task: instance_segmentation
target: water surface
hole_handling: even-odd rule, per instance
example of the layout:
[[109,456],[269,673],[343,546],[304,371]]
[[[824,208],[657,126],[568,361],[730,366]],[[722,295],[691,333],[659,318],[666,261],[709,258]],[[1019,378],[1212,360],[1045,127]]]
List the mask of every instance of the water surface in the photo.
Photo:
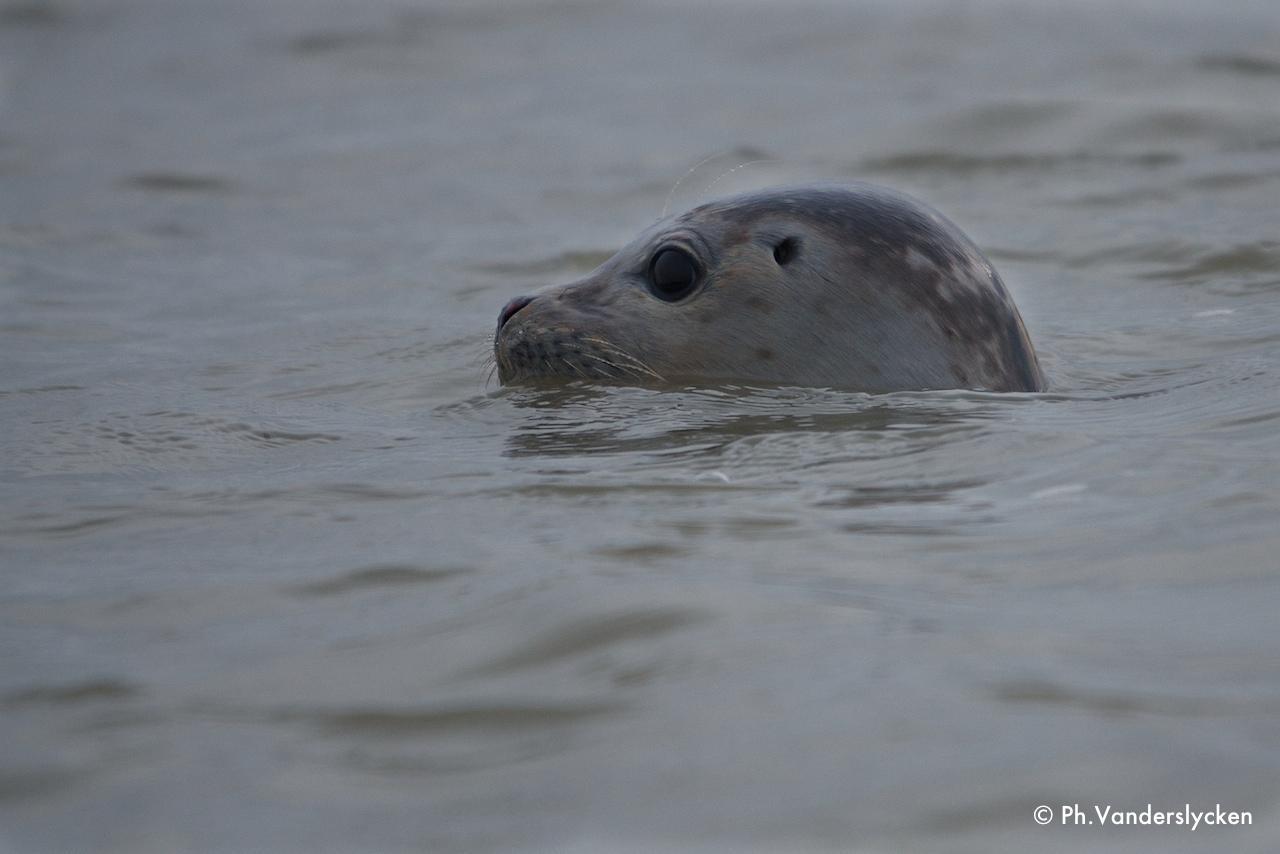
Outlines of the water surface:
[[[70,0],[0,5],[0,846],[12,851],[1112,851],[1274,851],[1280,842],[1280,532],[1280,52],[1280,17],[1271,3],[970,3],[634,4]],[[662,213],[729,190],[819,177],[888,183],[940,207],[985,249],[1016,296],[1051,382],[1048,394],[910,393],[876,396],[795,387],[498,389],[485,375],[496,312],[509,296],[584,274]],[[1038,828],[1031,810],[1066,803],[1252,810],[1251,828]]]

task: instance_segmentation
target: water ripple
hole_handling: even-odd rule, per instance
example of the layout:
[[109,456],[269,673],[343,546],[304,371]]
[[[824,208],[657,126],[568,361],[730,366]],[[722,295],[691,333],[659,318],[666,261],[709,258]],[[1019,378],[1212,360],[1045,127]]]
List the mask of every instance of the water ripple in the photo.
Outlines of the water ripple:
[[465,569],[439,569],[400,565],[379,565],[352,571],[327,580],[299,585],[292,589],[297,593],[308,596],[333,596],[372,589],[397,588],[407,585],[426,584],[448,579],[466,573]]

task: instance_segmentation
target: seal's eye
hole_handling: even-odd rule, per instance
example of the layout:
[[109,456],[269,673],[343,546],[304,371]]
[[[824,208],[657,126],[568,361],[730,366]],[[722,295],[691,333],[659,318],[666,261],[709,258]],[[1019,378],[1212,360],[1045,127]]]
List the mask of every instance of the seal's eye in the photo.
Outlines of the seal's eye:
[[655,296],[665,301],[674,302],[682,299],[691,293],[699,281],[700,271],[696,262],[686,251],[675,248],[667,248],[658,252],[653,258],[650,268],[650,281],[651,289]]

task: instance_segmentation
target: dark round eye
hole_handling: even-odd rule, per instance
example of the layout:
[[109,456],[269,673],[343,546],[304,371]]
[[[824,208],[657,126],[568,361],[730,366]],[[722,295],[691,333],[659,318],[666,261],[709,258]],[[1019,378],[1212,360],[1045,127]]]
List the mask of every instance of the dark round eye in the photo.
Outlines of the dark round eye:
[[682,299],[690,294],[699,282],[700,270],[694,259],[686,251],[675,248],[666,248],[657,253],[651,262],[650,273],[651,289],[655,296],[665,301],[673,302]]

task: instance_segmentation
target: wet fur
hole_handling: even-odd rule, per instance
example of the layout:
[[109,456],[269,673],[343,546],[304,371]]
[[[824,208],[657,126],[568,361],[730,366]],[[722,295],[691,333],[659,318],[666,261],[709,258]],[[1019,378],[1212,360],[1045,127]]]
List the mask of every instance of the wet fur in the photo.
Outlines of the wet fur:
[[[978,388],[996,391],[1040,391],[1045,382],[1019,312],[992,266],[954,224],[923,204],[894,191],[866,184],[822,184],[776,188],[717,200],[658,222],[583,280],[543,291],[498,331],[493,351],[502,383],[545,377],[590,378],[639,383],[730,380],[832,387],[873,392],[915,389]],[[697,257],[706,272],[701,287],[685,300],[668,304],[651,295],[646,279],[654,250],[669,243],[680,244]],[[781,266],[774,260],[773,248],[787,237],[797,242],[793,260]]]

